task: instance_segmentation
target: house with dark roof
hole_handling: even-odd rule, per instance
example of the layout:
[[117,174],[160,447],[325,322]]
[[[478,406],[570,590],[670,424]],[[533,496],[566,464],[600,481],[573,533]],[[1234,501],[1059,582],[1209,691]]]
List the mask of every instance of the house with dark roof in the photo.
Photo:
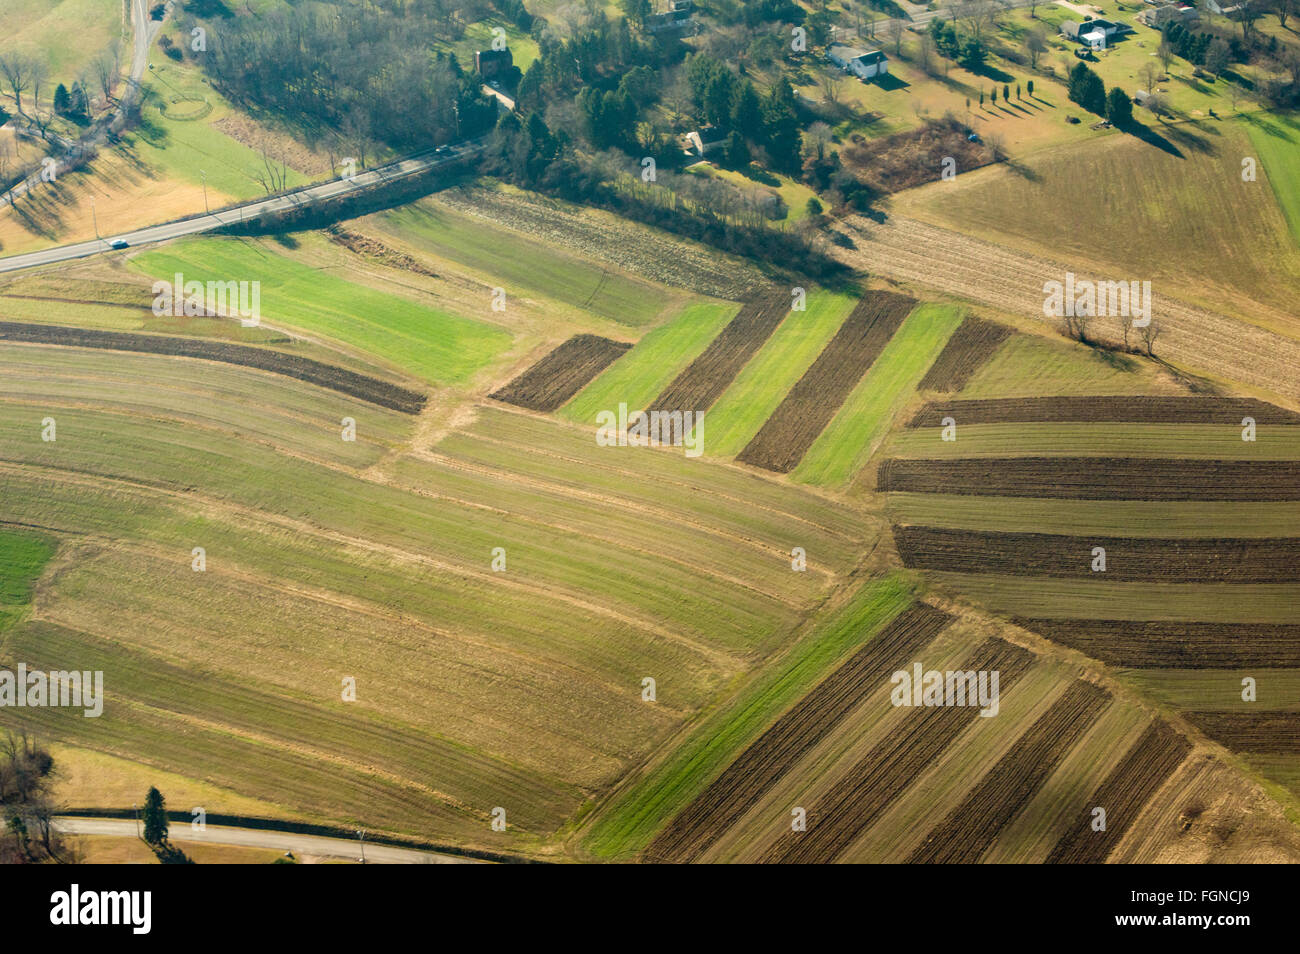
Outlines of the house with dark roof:
[[1124,34],[1134,32],[1132,27],[1124,23],[1098,18],[1092,18],[1080,22],[1066,21],[1061,24],[1060,33],[1068,39],[1088,46],[1094,49],[1105,49],[1110,41]]
[[827,57],[830,62],[844,71],[865,80],[888,73],[888,58],[881,50],[864,50],[840,44],[832,44],[827,51]]

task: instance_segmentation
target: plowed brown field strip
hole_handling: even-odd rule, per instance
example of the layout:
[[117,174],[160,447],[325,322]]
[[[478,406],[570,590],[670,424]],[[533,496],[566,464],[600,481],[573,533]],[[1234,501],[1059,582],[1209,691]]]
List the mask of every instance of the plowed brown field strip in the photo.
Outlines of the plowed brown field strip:
[[[1167,723],[1158,720],[1139,739],[1087,800],[1074,826],[1055,846],[1047,859],[1047,863],[1103,863],[1127,832],[1141,809],[1184,760],[1191,748],[1190,742]],[[1094,830],[1094,808],[1105,809],[1105,831]]]
[[419,414],[426,401],[426,396],[391,383],[307,358],[254,347],[200,339],[8,322],[0,322],[0,340],[159,354],[214,361],[253,368],[287,376],[355,397],[376,405],[409,414]]
[[1037,792],[1065,755],[1095,722],[1111,698],[1108,692],[1079,679],[1017,741],[1014,746],[965,797],[961,804],[938,825],[908,859],[909,863],[977,863],[1004,829]]
[[[763,858],[766,863],[812,863],[831,862],[850,846],[911,783],[927,765],[931,764],[980,713],[978,706],[924,707],[910,713],[895,737],[884,740],[848,771],[829,798],[807,810],[807,831],[785,833]],[[959,669],[1000,671],[1000,692],[1004,694],[1030,668],[1035,658],[1032,653],[993,637],[980,646]]]
[[879,464],[877,489],[882,492],[903,492],[990,496],[1114,500],[1254,500],[1281,501],[1300,500],[1300,461],[1187,460],[1085,457],[1069,458],[1018,457],[938,460],[912,459],[886,459]]
[[750,442],[736,458],[740,461],[786,474],[795,467],[841,406],[859,380],[874,362],[916,303],[912,298],[889,292],[872,291],[865,294],[835,335]]
[[880,686],[890,674],[908,662],[950,622],[951,616],[926,604],[916,603],[901,613],[875,637],[777,720],[657,835],[644,854],[648,861],[683,863],[696,859],[788,772],[801,756],[834,729],[861,700]]
[[1127,668],[1228,669],[1246,667],[1269,668],[1300,668],[1300,624],[1278,624],[1174,623],[1161,621],[1123,621],[1016,618],[1016,624],[1039,633],[1055,642],[1078,650],[1108,664]]
[[762,346],[790,311],[791,297],[786,289],[768,289],[744,304],[738,313],[693,362],[684,369],[647,409],[672,412],[705,411],[713,405],[748,361]]
[[918,386],[918,390],[930,390],[952,392],[959,392],[1012,333],[1012,329],[1004,325],[969,315],[955,332]]
[[960,424],[1019,423],[1089,423],[1098,422],[1168,424],[1219,424],[1240,428],[1243,417],[1251,417],[1259,424],[1300,424],[1300,414],[1255,399],[1163,396],[1092,396],[1078,397],[1056,396],[938,401],[926,403],[912,418],[908,427],[939,427],[944,417],[951,416]]
[[550,412],[559,408],[632,345],[590,334],[580,334],[565,341],[505,386],[490,395],[494,399],[535,411]]
[[1184,713],[1189,720],[1214,740],[1235,751],[1270,754],[1300,754],[1300,711],[1274,711],[1258,712],[1220,711],[1191,711]]
[[[900,556],[906,567],[925,570],[1042,576],[1062,578],[1081,577],[1118,581],[1269,583],[1300,582],[1300,539],[1171,539],[986,532],[934,527],[894,526],[894,534]],[[1105,549],[1105,570],[1092,569],[1098,547]]]

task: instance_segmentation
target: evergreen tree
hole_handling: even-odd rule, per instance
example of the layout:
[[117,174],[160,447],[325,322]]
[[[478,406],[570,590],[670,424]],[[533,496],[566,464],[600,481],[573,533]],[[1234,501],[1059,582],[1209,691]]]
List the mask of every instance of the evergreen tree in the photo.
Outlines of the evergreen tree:
[[1123,128],[1132,122],[1132,102],[1130,98],[1120,87],[1116,86],[1111,89],[1107,95],[1106,102],[1106,117],[1114,126]]
[[59,83],[55,91],[53,101],[53,107],[56,114],[62,116],[69,114],[70,100],[70,95],[68,89],[63,83]]
[[156,787],[151,786],[147,794],[143,809],[143,838],[148,844],[157,846],[167,841],[168,835],[168,820],[166,814],[164,797]]

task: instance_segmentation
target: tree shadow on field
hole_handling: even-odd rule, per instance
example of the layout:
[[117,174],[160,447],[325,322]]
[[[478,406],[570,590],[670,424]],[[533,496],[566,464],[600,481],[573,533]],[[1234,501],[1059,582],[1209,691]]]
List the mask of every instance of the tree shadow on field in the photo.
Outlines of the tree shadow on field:
[[1172,142],[1159,132],[1152,128],[1135,121],[1124,130],[1144,142],[1170,154],[1178,158],[1186,158],[1185,154]]
[[1035,170],[1021,162],[1015,159],[1009,157],[1003,160],[1003,165],[1007,167],[1012,173],[1024,179],[1029,182],[1039,182],[1041,177]]

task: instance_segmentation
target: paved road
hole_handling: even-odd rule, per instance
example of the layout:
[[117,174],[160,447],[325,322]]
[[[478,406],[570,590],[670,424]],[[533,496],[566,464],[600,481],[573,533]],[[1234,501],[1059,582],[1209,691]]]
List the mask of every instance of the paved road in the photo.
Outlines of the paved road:
[[[164,22],[149,20],[147,0],[131,0],[130,12],[132,24],[132,61],[125,88],[114,110],[106,117],[100,119],[80,140],[74,141],[58,135],[53,136],[53,144],[64,150],[64,155],[56,160],[54,170],[56,177],[73,167],[89,149],[100,146],[107,140],[109,133],[118,134],[124,129],[130,113],[142,96],[142,79],[148,67],[149,50]],[[0,201],[0,205],[9,204],[43,185],[42,169],[15,186]],[[31,125],[23,123],[20,116],[15,122],[19,123],[27,136],[34,139],[42,138]],[[165,0],[166,13],[170,13],[175,0]]]
[[420,154],[360,173],[353,177],[330,180],[289,194],[253,201],[214,213],[78,243],[0,259],[0,273],[82,258],[111,250],[112,243],[122,241],[132,247],[165,241],[238,223],[262,213],[283,211],[348,194],[375,185],[390,182],[456,161],[467,154],[480,152],[486,147],[482,139],[459,145],[455,156],[437,158],[432,152]]
[[[196,831],[187,823],[174,823],[169,828],[170,839],[175,842],[218,844],[269,849],[279,851],[291,851],[298,855],[322,856],[357,860],[360,856],[359,846],[356,840],[253,829],[247,829],[208,825],[203,831]],[[364,850],[367,863],[403,864],[440,864],[485,863],[477,860],[432,852],[368,843]],[[133,820],[61,817],[55,821],[54,828],[64,834],[137,837],[137,823]]]

